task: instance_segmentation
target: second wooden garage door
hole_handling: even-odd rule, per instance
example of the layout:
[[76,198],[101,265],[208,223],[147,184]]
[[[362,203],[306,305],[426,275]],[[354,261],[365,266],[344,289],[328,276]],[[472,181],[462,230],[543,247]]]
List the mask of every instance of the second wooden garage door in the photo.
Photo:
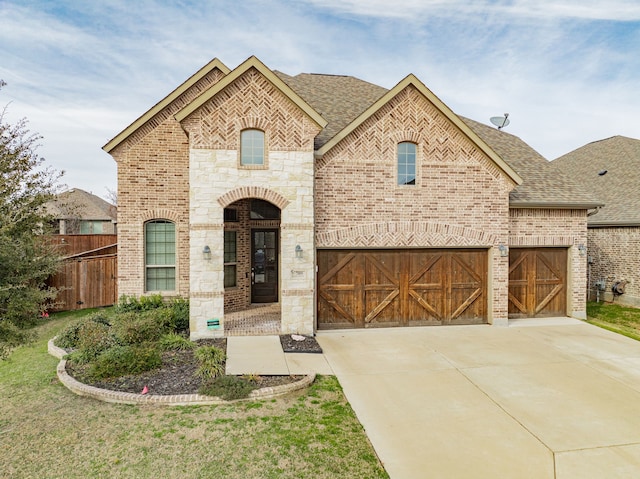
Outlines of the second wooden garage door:
[[365,327],[449,324],[476,324],[486,322],[486,302],[487,254],[485,250],[318,250],[318,325],[319,329]]
[[566,309],[567,253],[567,248],[511,248],[509,256],[509,317],[514,318],[523,317],[566,316]]

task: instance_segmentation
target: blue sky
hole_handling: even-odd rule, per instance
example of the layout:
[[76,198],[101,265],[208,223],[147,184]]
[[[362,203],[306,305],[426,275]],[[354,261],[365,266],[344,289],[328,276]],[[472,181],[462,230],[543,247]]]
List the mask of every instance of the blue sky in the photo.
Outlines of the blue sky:
[[490,117],[509,112],[512,123],[505,130],[520,137],[550,160],[592,141],[622,135],[640,139],[640,8],[639,0],[305,0],[206,0],[155,1],[151,0],[0,0],[0,77],[9,84],[0,91],[0,105],[8,105],[7,119],[28,118],[30,129],[44,136],[39,153],[56,169],[65,171],[64,183],[104,196],[116,186],[116,164],[100,147],[215,56],[232,69],[253,54],[271,68],[293,75],[303,72],[351,75],[390,88],[411,72],[416,75],[456,113],[488,124]]

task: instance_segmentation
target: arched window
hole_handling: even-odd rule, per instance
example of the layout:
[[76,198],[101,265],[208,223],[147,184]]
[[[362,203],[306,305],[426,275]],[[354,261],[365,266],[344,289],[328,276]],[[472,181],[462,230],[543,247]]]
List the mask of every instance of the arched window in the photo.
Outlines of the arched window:
[[248,129],[241,132],[241,165],[245,166],[256,165],[264,165],[264,132],[256,129]]
[[145,223],[144,227],[145,245],[145,291],[175,291],[175,279],[176,275],[175,258],[176,243],[175,238],[175,224],[167,220],[155,220]]
[[397,185],[416,185],[416,144],[409,142],[402,142],[398,144],[397,155]]

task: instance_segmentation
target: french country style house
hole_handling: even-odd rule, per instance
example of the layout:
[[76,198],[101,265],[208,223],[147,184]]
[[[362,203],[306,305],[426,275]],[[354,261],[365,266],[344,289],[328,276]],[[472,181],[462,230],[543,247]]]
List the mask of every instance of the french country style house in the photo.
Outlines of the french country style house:
[[585,317],[587,214],[601,204],[549,166],[548,162],[519,138],[456,115],[413,74],[389,90],[349,76],[302,74],[292,76],[270,69],[253,56],[232,70],[215,58],[111,140],[103,147],[118,163],[118,293],[136,296],[153,293],[190,298],[192,339],[232,334],[231,319],[277,315],[279,333],[313,334],[317,329],[467,324],[507,325],[508,319],[547,316]]

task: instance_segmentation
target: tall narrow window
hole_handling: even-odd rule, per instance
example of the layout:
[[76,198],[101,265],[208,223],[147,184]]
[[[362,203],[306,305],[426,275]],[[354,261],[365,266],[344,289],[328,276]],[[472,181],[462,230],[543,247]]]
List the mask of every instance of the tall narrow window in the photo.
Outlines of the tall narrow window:
[[236,258],[236,231],[224,231],[224,287],[235,287],[237,283],[236,282],[237,256]]
[[398,172],[397,177],[398,185],[416,185],[416,144],[409,142],[403,142],[398,144],[397,157]]
[[145,271],[146,269],[145,287],[146,291],[175,291],[175,224],[169,221],[163,220],[155,220],[145,223]]
[[264,132],[259,130],[251,129],[241,131],[241,165],[249,166],[250,165],[264,165]]

